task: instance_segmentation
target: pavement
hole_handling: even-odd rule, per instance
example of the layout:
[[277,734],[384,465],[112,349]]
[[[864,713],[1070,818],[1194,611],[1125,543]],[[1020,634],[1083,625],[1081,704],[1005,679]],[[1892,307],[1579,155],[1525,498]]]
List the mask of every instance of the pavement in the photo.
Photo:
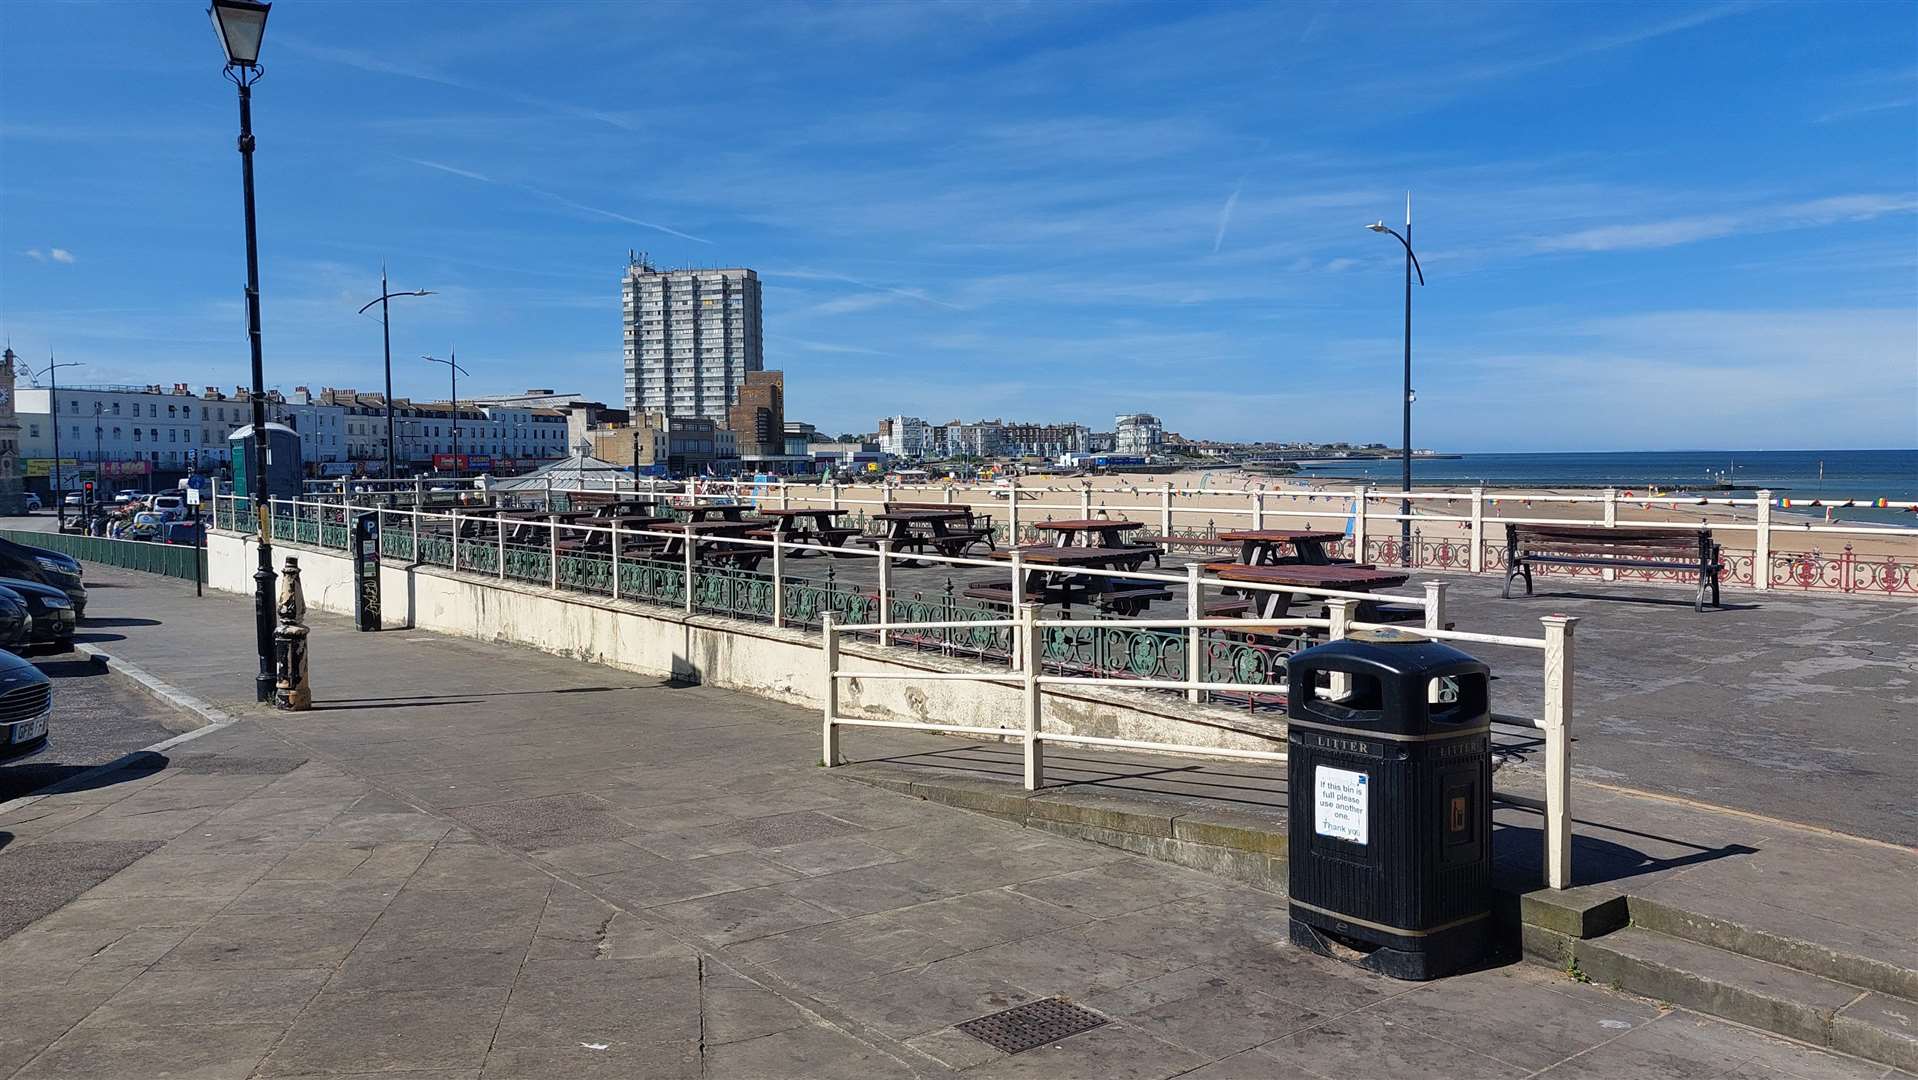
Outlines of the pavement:
[[[1669,794],[1910,846],[1918,843],[1918,727],[1904,721],[1918,710],[1918,605],[1905,598],[1852,597],[1828,593],[1724,591],[1725,607],[1694,613],[1686,587],[1539,576],[1534,597],[1500,598],[1500,576],[1418,571],[1400,592],[1416,592],[1426,579],[1448,582],[1448,619],[1464,630],[1538,638],[1542,614],[1577,615],[1575,774],[1585,778]],[[1542,696],[1539,654],[1526,650],[1479,645],[1470,650],[1495,668],[1494,708],[1536,717]],[[949,578],[958,590],[991,570],[929,565],[899,570],[894,576],[896,595],[942,597]],[[870,558],[842,557],[830,561],[835,580],[877,587],[876,565]],[[1173,600],[1155,603],[1144,617],[1184,617],[1184,586],[1172,586]],[[788,573],[823,580],[828,560],[814,557],[790,561]],[[1183,574],[1186,555],[1165,558],[1166,573]]]
[[[0,946],[0,1077],[410,1077],[443,1080],[627,1077],[1190,1077],[1877,1077],[1903,1074],[1523,965],[1492,966],[1433,984],[1398,983],[1288,946],[1282,897],[1204,874],[860,785],[818,767],[817,716],[767,701],[491,644],[408,631],[356,634],[342,618],[314,616],[314,711],[279,715],[252,707],[250,606],[240,597],[193,598],[191,584],[90,568],[96,616],[154,620],[117,629],[112,654],[240,718],[134,766],[0,812],[0,890],[42,914]],[[1003,1055],[953,1025],[1055,994],[1093,1010],[1104,1024],[1039,1049]],[[848,752],[892,757],[954,744],[931,736],[859,733]]]

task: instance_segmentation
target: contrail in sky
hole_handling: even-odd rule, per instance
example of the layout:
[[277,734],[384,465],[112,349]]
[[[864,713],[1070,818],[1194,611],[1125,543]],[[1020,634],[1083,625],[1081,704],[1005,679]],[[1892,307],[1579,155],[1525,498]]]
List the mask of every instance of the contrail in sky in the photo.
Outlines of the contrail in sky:
[[655,230],[702,244],[711,244],[712,241],[659,224],[638,219],[613,211],[580,203],[552,192],[529,185],[500,180],[472,171],[424,159],[404,158],[409,163],[484,183],[515,188],[551,200],[569,208],[637,226]]
[[1220,251],[1243,187],[1245,178],[1241,177],[1238,183],[1221,208],[1212,252],[1216,254]]

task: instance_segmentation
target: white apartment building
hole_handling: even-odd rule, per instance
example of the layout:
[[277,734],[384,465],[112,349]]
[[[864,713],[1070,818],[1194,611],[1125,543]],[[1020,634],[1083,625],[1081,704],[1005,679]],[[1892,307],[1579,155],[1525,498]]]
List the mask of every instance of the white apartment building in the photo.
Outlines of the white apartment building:
[[1164,436],[1162,422],[1154,415],[1142,413],[1117,415],[1115,419],[1113,451],[1119,454],[1143,456],[1162,452]]
[[[51,388],[26,388],[16,391],[17,410],[22,428],[22,451],[25,458],[52,458],[57,424],[60,457],[79,462],[146,462],[150,471],[185,470],[194,467],[217,468],[228,460],[228,435],[251,422],[251,400],[240,390],[230,398],[211,386],[198,396],[181,383],[171,386],[62,386],[56,400]],[[291,401],[271,393],[267,403],[268,419],[283,423],[301,433],[303,461],[314,462],[344,459],[343,410],[317,403],[302,387]]]
[[761,285],[754,270],[741,268],[658,270],[637,256],[629,264],[623,280],[625,371],[625,406],[634,418],[648,411],[662,411],[672,417],[699,416],[723,425],[748,372],[763,371]]
[[[515,462],[558,459],[570,453],[568,415],[560,409],[529,405],[477,405],[461,403],[455,424],[455,411],[448,402],[418,402],[395,397],[393,431],[396,466],[407,473],[430,466],[434,454],[457,453]],[[383,470],[386,454],[387,427],[383,395],[328,388],[321,391],[320,399],[342,408],[346,455],[341,459],[358,462],[371,472]]]
[[881,419],[879,423],[879,441],[881,450],[897,458],[920,459],[931,455],[935,450],[933,428],[922,418],[901,415]]

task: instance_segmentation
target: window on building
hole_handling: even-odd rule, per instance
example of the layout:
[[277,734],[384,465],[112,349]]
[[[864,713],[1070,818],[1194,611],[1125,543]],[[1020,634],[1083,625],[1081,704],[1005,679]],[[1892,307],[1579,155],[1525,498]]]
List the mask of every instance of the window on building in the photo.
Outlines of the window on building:
[[113,402],[111,411],[113,415],[119,415],[121,412],[121,406],[119,402]]
[[[141,429],[135,428],[133,430],[133,441],[141,441]],[[116,433],[117,435],[117,428]]]
[[35,424],[31,424],[29,427],[29,436],[36,439],[39,437],[39,425]]
[[78,413],[80,403],[76,400],[70,400],[70,413]]
[[226,410],[222,407],[217,409],[217,419],[226,420]]
[[203,421],[209,419],[209,408],[203,405],[201,409],[201,417]]
[[117,439],[121,438],[122,434],[121,428],[116,426],[112,430],[112,434],[113,438]]
[[172,404],[169,404],[169,417],[171,418],[176,416],[176,405]]
[[171,429],[170,427],[168,442],[176,442],[178,433],[176,429]]
[[158,443],[158,433],[157,429],[149,429],[149,440]]

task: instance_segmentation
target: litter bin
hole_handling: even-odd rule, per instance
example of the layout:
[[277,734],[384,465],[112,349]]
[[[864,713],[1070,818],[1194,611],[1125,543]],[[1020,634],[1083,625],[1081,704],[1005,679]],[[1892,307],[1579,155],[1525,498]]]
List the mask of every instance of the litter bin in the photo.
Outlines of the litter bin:
[[1369,630],[1295,654],[1288,663],[1288,722],[1290,937],[1296,943],[1335,957],[1359,953],[1362,965],[1400,979],[1434,979],[1476,961],[1489,947],[1491,860],[1489,667],[1464,653],[1409,631]]

